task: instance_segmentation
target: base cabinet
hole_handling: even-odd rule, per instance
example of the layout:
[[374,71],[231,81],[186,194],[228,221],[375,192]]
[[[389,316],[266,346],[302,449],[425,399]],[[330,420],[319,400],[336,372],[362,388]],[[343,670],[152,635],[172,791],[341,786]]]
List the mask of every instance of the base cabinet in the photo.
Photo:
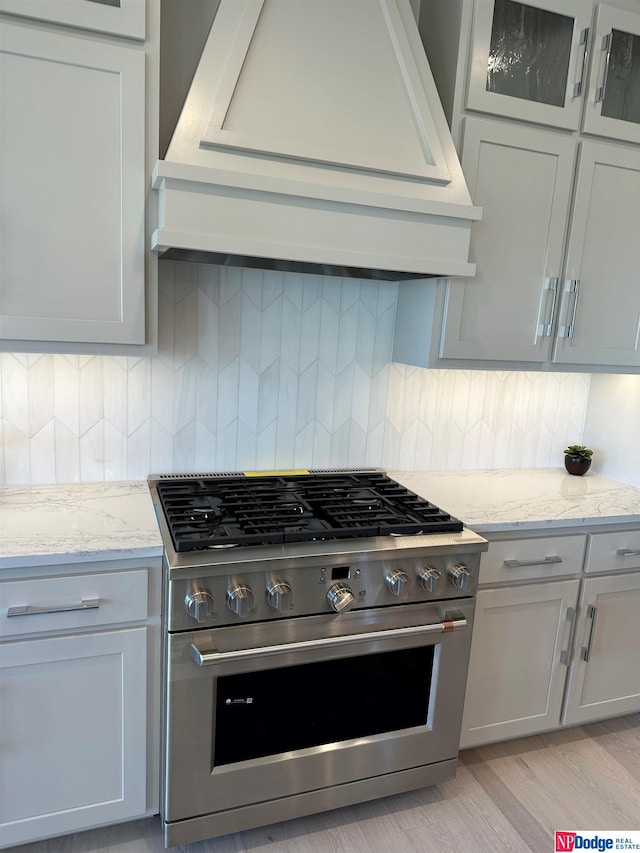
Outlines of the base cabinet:
[[[634,712],[640,711],[640,619],[640,532],[629,529],[621,531],[596,532],[580,535],[496,540],[482,557],[461,738],[461,749]],[[567,579],[553,580],[554,570]]]
[[0,824],[3,844],[18,844],[36,837],[47,837],[107,823],[112,823],[143,814],[146,806],[146,703],[147,627],[126,630],[12,642],[0,646],[2,745],[3,790],[0,799]]
[[634,712],[640,707],[640,621],[640,573],[609,577],[591,578],[584,581],[581,593],[574,657],[569,675],[562,723],[576,724],[601,718]]
[[533,732],[557,726],[561,712],[572,614],[576,605],[580,580],[569,580],[479,591],[477,598],[469,674],[462,728],[461,748],[499,740],[524,736]]

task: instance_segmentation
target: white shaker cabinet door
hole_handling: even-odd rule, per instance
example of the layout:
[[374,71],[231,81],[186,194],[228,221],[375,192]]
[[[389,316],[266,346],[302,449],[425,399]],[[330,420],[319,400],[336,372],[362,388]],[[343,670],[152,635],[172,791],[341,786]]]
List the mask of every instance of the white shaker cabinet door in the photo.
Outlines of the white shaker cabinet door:
[[523,736],[557,727],[559,723],[575,609],[580,581],[576,579],[483,590],[478,592],[461,738],[461,748]]
[[577,724],[640,710],[640,618],[640,573],[588,579],[584,581],[580,599],[580,616],[577,628],[574,658],[570,669],[562,723]]
[[465,119],[462,165],[472,197],[483,209],[483,218],[472,228],[470,256],[476,264],[476,276],[470,279],[452,280],[448,285],[439,357],[481,360],[505,360],[541,363],[549,359],[551,347],[551,336],[562,266],[563,241],[568,214],[575,155],[575,141],[551,132],[477,119]]
[[640,3],[636,12],[598,3],[592,39],[592,59],[582,127],[584,133],[640,144]]
[[468,109],[566,129],[578,129],[582,100],[584,66],[586,54],[586,31],[590,24],[592,5],[590,0],[526,0],[476,0],[474,11],[471,64],[466,104]]
[[559,364],[640,366],[640,150],[584,141],[581,146],[568,246],[558,335],[553,361]]
[[116,822],[145,813],[146,804],[146,697],[147,627],[127,630],[11,642],[0,645],[0,720],[0,844],[11,845]]
[[145,56],[143,46],[117,44],[79,34],[50,31],[24,23],[0,22],[0,78],[2,82],[2,116],[0,146],[0,201],[2,260],[0,280],[0,339],[10,340],[138,344],[145,343]]
[[140,39],[145,38],[145,0],[0,0],[0,11],[4,11],[17,15],[63,25]]

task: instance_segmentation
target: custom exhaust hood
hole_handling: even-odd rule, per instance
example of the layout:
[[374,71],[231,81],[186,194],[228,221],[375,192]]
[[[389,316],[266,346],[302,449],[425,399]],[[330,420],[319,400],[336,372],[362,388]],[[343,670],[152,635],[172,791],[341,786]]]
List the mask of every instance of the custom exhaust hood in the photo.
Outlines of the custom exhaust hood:
[[152,247],[161,257],[210,263],[393,280],[454,275],[474,275],[475,267],[467,261],[471,228],[482,212],[472,204],[408,0],[221,0],[165,159],[157,161],[153,186],[159,193],[158,227],[153,234]]

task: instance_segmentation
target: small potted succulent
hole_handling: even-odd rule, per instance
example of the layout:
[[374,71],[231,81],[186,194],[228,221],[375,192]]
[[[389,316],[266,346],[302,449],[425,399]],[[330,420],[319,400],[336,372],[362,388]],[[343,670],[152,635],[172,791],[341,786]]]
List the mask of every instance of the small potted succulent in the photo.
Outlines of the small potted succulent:
[[564,460],[566,469],[569,474],[578,475],[583,475],[589,470],[592,460],[593,450],[583,445],[570,445],[564,451],[565,455]]

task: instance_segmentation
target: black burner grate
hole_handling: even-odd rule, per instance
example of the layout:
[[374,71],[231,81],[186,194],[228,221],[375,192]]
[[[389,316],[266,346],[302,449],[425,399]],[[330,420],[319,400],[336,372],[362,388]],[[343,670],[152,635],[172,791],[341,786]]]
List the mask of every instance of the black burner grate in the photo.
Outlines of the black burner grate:
[[462,523],[380,472],[313,474],[273,476],[233,476],[228,479],[196,476],[192,480],[182,475],[177,479],[163,478],[156,485],[176,552],[239,545],[272,544],[330,539],[454,532],[462,530]]

